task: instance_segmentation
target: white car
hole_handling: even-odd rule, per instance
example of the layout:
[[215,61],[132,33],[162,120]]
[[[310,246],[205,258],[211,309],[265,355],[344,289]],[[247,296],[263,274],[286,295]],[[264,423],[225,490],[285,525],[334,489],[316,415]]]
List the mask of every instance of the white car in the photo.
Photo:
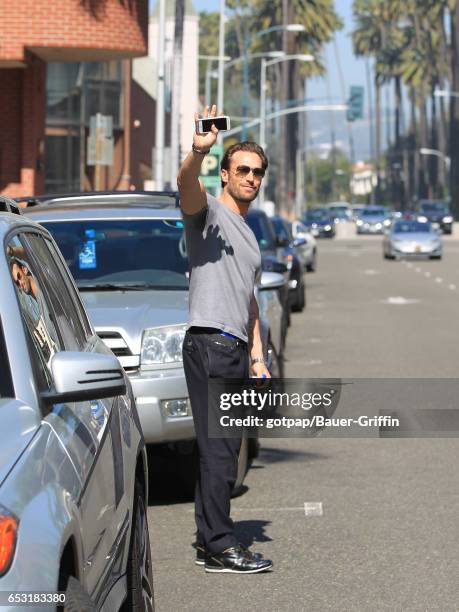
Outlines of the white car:
[[294,243],[297,248],[300,257],[306,270],[310,272],[316,271],[317,263],[317,242],[315,238],[306,226],[300,221],[296,220],[291,223],[292,234],[294,238]]

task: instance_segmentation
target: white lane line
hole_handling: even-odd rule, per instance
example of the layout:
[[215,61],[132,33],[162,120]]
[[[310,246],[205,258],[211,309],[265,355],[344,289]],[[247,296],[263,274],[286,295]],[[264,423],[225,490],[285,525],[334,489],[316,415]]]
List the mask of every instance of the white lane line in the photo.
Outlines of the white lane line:
[[412,268],[413,266],[413,264],[408,262],[406,262],[406,264],[408,268]]
[[418,303],[421,300],[415,299],[408,299],[401,296],[392,296],[390,297],[389,297],[385,300],[381,300],[381,303],[384,303],[392,305],[402,305]]
[[322,502],[305,502],[304,504],[304,508],[305,516],[323,516],[323,507]]
[[440,277],[436,277],[435,280],[435,282],[440,283],[444,282],[442,281],[444,280]]
[[320,338],[310,337],[312,338],[308,338],[304,340],[306,341],[304,342],[314,344],[318,344],[322,343],[323,340]]
[[416,266],[415,270],[418,274],[419,273],[421,272],[421,268],[417,267]]
[[429,272],[425,272],[424,274],[426,278],[427,278],[431,277],[431,273]]
[[456,285],[454,284],[449,284],[448,287],[450,290],[454,290],[456,289]]
[[306,360],[302,362],[304,366],[322,365],[323,361],[319,359],[309,359],[311,360]]

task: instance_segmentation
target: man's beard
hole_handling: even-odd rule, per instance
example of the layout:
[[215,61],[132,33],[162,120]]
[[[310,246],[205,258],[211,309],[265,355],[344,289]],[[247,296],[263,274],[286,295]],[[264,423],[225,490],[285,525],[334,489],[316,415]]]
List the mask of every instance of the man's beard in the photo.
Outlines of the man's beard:
[[259,188],[253,191],[253,193],[249,196],[242,195],[239,191],[234,190],[231,186],[228,185],[228,191],[231,196],[236,200],[244,203],[248,205],[249,205],[255,200],[258,195],[259,191]]

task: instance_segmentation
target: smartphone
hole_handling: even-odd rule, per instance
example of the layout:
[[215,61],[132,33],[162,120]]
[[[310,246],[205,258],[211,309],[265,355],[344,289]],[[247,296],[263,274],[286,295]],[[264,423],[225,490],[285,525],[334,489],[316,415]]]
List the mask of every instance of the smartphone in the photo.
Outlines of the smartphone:
[[196,133],[206,133],[211,131],[212,123],[220,131],[225,131],[230,130],[230,116],[217,116],[219,117],[207,118],[203,118],[196,121]]

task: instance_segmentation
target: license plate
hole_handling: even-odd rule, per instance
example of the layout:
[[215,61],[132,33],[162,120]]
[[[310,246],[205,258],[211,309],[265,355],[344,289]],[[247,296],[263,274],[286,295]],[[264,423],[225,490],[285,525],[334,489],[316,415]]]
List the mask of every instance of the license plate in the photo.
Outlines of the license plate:
[[416,245],[415,250],[416,253],[420,253],[422,251],[422,247],[420,245]]

